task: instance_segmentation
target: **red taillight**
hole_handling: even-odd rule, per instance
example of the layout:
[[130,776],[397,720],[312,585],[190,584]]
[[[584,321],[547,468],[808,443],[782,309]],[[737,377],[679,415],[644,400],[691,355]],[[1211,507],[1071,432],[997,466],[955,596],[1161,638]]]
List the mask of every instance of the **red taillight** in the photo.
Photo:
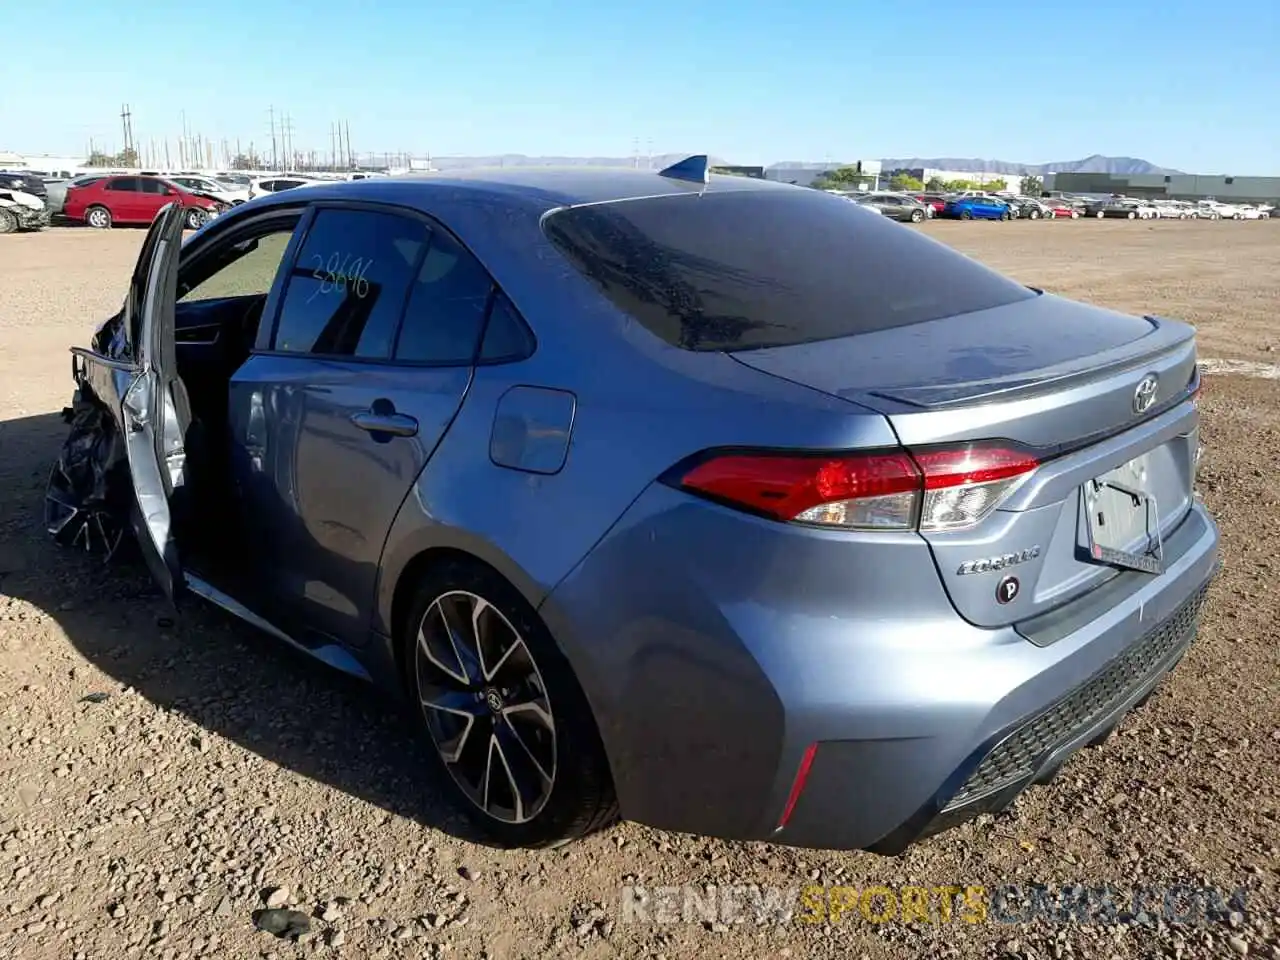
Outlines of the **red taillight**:
[[682,488],[776,520],[848,529],[938,531],[973,526],[994,510],[1039,463],[1032,454],[1013,445],[971,444],[962,446],[909,452],[899,451],[820,456],[779,453],[728,453],[704,459],[679,479]]

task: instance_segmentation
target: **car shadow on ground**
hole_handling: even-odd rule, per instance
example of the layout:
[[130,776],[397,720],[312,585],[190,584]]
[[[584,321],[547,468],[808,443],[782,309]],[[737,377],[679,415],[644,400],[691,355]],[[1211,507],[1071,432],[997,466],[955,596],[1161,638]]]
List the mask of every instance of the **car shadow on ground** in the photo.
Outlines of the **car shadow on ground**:
[[55,622],[77,652],[106,675],[105,680],[82,671],[50,691],[75,702],[92,693],[142,696],[157,707],[183,715],[212,736],[224,738],[272,763],[383,809],[470,842],[484,842],[464,818],[449,807],[434,776],[431,747],[419,739],[407,710],[393,706],[384,693],[324,666],[193,597],[176,611],[157,590],[128,542],[111,562],[56,546],[44,530],[43,501],[48,474],[68,431],[60,413],[0,421],[0,613],[12,598],[29,603]]

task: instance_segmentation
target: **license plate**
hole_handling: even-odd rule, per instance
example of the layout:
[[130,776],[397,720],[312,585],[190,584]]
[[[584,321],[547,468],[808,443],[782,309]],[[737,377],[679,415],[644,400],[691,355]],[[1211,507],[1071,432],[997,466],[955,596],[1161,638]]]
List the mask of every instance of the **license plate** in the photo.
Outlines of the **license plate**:
[[1093,561],[1112,566],[1155,574],[1163,571],[1163,557],[1158,507],[1155,498],[1138,487],[1124,467],[1119,470],[1087,482],[1082,489],[1082,508],[1085,512],[1089,556]]

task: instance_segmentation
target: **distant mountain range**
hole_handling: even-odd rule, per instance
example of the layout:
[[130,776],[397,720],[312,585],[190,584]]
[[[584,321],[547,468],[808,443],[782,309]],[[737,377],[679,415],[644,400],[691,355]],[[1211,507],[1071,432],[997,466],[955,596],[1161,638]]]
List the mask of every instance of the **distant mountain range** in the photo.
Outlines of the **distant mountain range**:
[[[970,158],[886,158],[881,161],[885,170],[919,168],[927,168],[964,172],[1021,175],[1040,175],[1053,172],[1079,172],[1121,174],[1174,174],[1180,171],[1157,166],[1143,159],[1094,155],[1080,160],[1038,164],[1028,164]],[[590,157],[506,155],[433,157],[432,164],[441,171],[469,169],[479,167],[573,167],[586,166],[609,167],[636,167],[657,170],[688,157],[683,153],[666,153],[639,157]],[[769,165],[767,169],[781,168],[826,169],[841,165],[835,161],[823,163],[783,161]],[[712,165],[726,165],[729,161],[711,157]]]
[[1128,157],[1113,157],[1094,154],[1084,159],[1040,164],[1028,164],[969,158],[884,158],[882,163],[885,170],[920,168],[929,168],[962,172],[1026,175],[1043,175],[1049,173],[1098,173],[1123,175],[1130,174],[1175,174],[1181,171],[1155,165],[1146,160]]

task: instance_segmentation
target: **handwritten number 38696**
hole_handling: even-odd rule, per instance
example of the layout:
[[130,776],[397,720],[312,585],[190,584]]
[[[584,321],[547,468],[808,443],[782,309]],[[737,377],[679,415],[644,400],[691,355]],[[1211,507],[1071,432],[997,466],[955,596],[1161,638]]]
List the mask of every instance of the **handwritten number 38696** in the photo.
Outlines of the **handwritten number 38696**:
[[315,263],[311,276],[321,283],[306,301],[308,304],[318,296],[334,292],[351,295],[358,299],[363,299],[368,295],[370,287],[366,275],[373,262],[360,257],[354,257],[350,254],[344,256],[335,252],[326,260],[321,254],[313,254],[311,258]]

